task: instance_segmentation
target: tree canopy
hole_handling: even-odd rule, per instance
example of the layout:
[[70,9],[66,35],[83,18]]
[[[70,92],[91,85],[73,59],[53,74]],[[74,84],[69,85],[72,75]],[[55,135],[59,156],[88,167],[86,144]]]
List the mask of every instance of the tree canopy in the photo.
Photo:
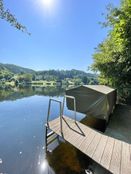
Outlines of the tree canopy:
[[101,84],[106,84],[115,87],[120,88],[123,92],[123,97],[126,97],[124,92],[126,91],[126,95],[128,96],[130,95],[131,83],[131,0],[122,0],[121,3],[120,7],[116,8],[115,8],[110,5],[107,9],[108,11],[106,17],[106,21],[103,25],[110,28],[107,38],[101,43],[100,43],[96,49],[96,51],[93,56],[94,60],[94,62],[92,66],[92,69],[100,72],[100,74],[99,79]]
[[17,29],[23,31],[21,32],[25,32],[29,34],[30,36],[30,33],[28,33],[27,28],[23,25],[17,21],[16,17],[11,13],[9,9],[5,9],[3,0],[0,0],[0,18],[5,20],[11,24],[11,26],[13,26]]

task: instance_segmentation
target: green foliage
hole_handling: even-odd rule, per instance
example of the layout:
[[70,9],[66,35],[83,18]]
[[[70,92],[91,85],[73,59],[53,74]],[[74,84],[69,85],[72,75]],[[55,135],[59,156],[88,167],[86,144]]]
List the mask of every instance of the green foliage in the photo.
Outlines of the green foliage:
[[39,78],[41,79],[39,80],[63,80],[67,78],[72,79],[82,79],[83,77],[92,78],[96,78],[97,76],[95,74],[87,73],[83,71],[77,70],[71,69],[73,70],[54,70],[42,71],[38,71],[36,74],[36,78],[40,79]]
[[106,22],[102,25],[109,27],[110,27],[110,29],[107,38],[100,44],[98,46],[94,55],[93,56],[94,60],[94,64],[92,65],[92,69],[100,72],[100,76],[99,77],[100,83],[110,85],[114,87],[121,87],[122,89],[129,88],[131,83],[131,1],[129,0],[123,0],[120,7],[118,8],[113,8],[112,6],[108,6],[108,12],[106,18]]
[[21,83],[28,83],[32,81],[32,75],[30,74],[20,74],[22,75],[17,75],[17,80]]
[[35,82],[43,84],[46,82],[48,82],[52,84],[57,84],[62,82],[62,84],[67,86],[70,85],[77,85],[90,84],[88,83],[94,84],[98,84],[97,76],[95,74],[87,73],[83,71],[77,70],[56,70],[40,71],[36,71],[18,66],[10,64],[4,64],[0,63],[0,80],[2,83],[2,79],[9,82],[14,81],[17,83],[19,83],[18,82],[23,84],[32,82],[32,80],[34,84]]
[[80,78],[77,78],[73,79],[73,81],[75,86],[82,85],[83,85],[82,80]]
[[30,69],[21,67],[16,65],[10,64],[4,64],[0,63],[0,71],[2,69],[6,69],[11,72],[15,74],[22,74],[26,73],[33,74],[35,73],[35,71]]
[[3,81],[10,79],[14,74],[7,69],[6,67],[0,66],[0,80],[4,80]]
[[20,99],[20,98],[32,96],[37,94],[38,95],[51,96],[51,97],[55,96],[59,96],[64,95],[64,93],[65,89],[52,87],[32,87],[30,86],[26,87],[28,86],[24,87],[26,86],[22,87],[24,86],[14,87],[13,88],[10,86],[0,86],[0,101],[11,100],[13,100]]
[[88,76],[83,76],[82,81],[85,85],[89,83],[89,78],[86,77]]
[[30,35],[30,33],[28,33],[28,32],[25,26],[24,26],[20,23],[19,23],[15,17],[8,9],[6,10],[5,11],[3,0],[0,0],[0,18],[5,20],[11,24],[11,26],[13,26],[17,29],[23,31],[21,32],[25,32],[29,34]]

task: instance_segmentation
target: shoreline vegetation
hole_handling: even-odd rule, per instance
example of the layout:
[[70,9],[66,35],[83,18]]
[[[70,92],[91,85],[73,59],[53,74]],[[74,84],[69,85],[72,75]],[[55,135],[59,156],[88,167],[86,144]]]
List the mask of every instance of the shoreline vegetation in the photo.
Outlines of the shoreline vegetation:
[[88,73],[87,73],[83,71],[73,69],[71,70],[52,70],[40,71],[36,71],[11,64],[4,64],[0,63],[0,86],[10,86],[12,87],[21,85],[24,86],[29,85],[33,86],[50,87],[72,86],[84,85],[89,84],[98,84],[97,76],[96,74]]

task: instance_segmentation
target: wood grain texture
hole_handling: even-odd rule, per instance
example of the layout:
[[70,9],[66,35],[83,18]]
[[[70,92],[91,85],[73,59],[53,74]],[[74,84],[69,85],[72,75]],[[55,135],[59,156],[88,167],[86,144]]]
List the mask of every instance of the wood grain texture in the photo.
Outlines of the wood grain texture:
[[94,153],[92,159],[93,159],[99,163],[100,163],[104,150],[107,142],[108,137],[103,135],[102,135],[101,139],[98,145],[97,144],[97,148]]
[[112,153],[114,145],[114,139],[110,137],[109,136],[104,150],[100,164],[106,168],[107,169],[109,169],[111,159],[112,155]]
[[109,170],[114,173],[120,173],[121,161],[122,146],[122,142],[118,140],[115,140],[114,146],[113,150],[112,157]]
[[122,153],[121,168],[121,174],[131,174],[131,162],[130,149],[130,145],[124,142],[122,142]]
[[109,171],[114,174],[131,174],[131,145],[122,141],[112,138],[101,133],[93,129],[88,127],[77,121],[76,124],[74,120],[63,115],[62,124],[63,135],[61,134],[60,123],[60,118],[57,118],[52,121],[49,122],[49,128],[53,131],[60,136],[63,136],[63,138],[86,155],[91,158],[99,164]]

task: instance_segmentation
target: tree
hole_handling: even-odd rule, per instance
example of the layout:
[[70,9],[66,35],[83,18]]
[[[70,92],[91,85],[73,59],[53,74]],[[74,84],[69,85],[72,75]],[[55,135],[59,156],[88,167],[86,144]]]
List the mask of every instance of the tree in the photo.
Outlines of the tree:
[[[121,2],[121,6],[118,8],[113,8],[112,6],[108,6],[108,12],[106,16],[106,21],[103,25],[110,28],[107,38],[100,44],[98,46],[93,56],[94,60],[94,62],[92,66],[92,69],[100,72],[100,76],[99,77],[100,83],[105,84],[122,89],[123,89],[124,92],[126,88],[130,89],[131,79],[131,1],[129,0],[122,0]],[[124,93],[123,96],[124,98]]]
[[18,75],[17,80],[21,83],[30,83],[32,80],[32,75],[27,73],[23,74]]
[[82,81],[85,85],[89,83],[89,79],[85,76],[83,76],[82,79]]
[[30,33],[28,33],[27,28],[18,22],[14,15],[8,10],[10,9],[5,10],[5,9],[4,5],[3,0],[0,0],[0,18],[5,20],[11,24],[11,26],[13,26],[19,30],[22,30],[20,31],[25,32],[29,34],[30,36]]

